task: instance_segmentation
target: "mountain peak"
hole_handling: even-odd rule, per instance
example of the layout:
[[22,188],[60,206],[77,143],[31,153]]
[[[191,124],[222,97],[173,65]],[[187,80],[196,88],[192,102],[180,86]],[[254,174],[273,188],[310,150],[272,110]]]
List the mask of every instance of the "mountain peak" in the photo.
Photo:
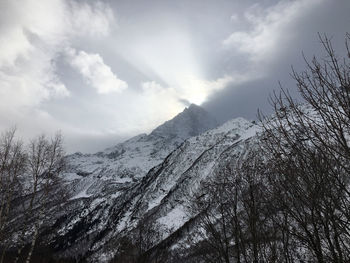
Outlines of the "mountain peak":
[[186,139],[190,137],[198,135],[210,129],[212,129],[218,126],[217,121],[206,111],[201,107],[195,104],[191,104],[190,106],[186,108],[172,119],[166,122],[158,127],[152,131],[151,135],[166,137],[178,137],[182,139]]
[[203,108],[193,103],[191,103],[188,108],[185,108],[186,111],[186,109],[193,110],[197,110],[195,109],[200,110],[205,110]]

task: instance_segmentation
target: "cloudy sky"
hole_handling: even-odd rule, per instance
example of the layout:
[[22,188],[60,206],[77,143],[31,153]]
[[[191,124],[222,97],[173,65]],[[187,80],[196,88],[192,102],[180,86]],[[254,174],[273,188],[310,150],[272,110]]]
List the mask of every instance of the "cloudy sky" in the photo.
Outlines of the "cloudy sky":
[[25,140],[42,132],[51,134],[60,129],[64,135],[68,152],[78,151],[93,152],[142,132],[147,132],[184,109],[190,103],[201,105],[221,121],[239,116],[254,119],[258,108],[268,111],[267,97],[272,90],[278,88],[278,80],[287,88],[293,89],[294,85],[289,75],[291,64],[301,71],[304,67],[302,51],[309,57],[322,54],[316,32],[329,34],[340,56],[344,50],[344,34],[350,31],[350,0],[136,0],[0,0],[0,132],[16,124],[20,136]]

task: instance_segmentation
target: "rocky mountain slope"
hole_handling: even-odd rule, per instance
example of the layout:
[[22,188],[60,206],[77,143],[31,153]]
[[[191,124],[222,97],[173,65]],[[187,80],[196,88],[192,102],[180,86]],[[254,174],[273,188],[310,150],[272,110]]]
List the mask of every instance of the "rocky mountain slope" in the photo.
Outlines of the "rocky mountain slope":
[[93,262],[107,262],[114,258],[120,251],[121,240],[126,237],[132,240],[140,225],[153,230],[151,237],[146,248],[151,250],[165,242],[167,247],[175,246],[177,241],[174,235],[195,219],[195,214],[188,208],[201,182],[219,173],[222,167],[235,160],[240,153],[246,149],[249,142],[258,130],[257,126],[242,118],[232,120],[216,128],[216,121],[198,106],[192,105],[173,119],[164,123],[148,135],[142,134],[99,153],[85,155],[77,153],[68,157],[69,165],[68,171],[64,175],[65,184],[70,196],[68,201],[59,207],[52,207],[51,216],[47,221],[40,237],[40,243],[47,245],[58,256]]

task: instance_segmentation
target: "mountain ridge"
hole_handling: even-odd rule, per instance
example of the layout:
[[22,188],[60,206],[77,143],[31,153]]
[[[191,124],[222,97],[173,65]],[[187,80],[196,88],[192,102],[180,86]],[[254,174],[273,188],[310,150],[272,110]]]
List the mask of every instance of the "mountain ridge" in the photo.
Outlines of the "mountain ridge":
[[174,234],[195,219],[195,215],[188,212],[186,207],[191,203],[191,195],[197,191],[201,183],[219,172],[226,162],[234,160],[246,147],[247,143],[259,129],[256,125],[242,118],[237,118],[218,126],[211,116],[198,106],[192,105],[176,116],[153,130],[149,135],[141,134],[115,146],[95,154],[74,154],[67,157],[69,165],[62,178],[70,197],[62,206],[52,207],[40,234],[41,245],[46,249],[45,244],[49,244],[50,248],[59,258],[73,258],[77,261],[98,262],[110,262],[119,252],[122,241],[126,238],[136,238],[139,226],[149,226],[157,230],[159,234],[150,240],[149,249],[166,240],[172,246],[178,241],[171,239]]

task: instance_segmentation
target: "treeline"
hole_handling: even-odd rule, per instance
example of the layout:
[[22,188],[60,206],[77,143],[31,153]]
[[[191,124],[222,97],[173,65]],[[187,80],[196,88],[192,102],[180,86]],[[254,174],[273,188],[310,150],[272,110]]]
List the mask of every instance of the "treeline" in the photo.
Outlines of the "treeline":
[[288,263],[297,262],[350,262],[350,101],[350,55],[348,44],[346,57],[337,57],[329,39],[325,36],[320,36],[321,42],[327,55],[321,59],[314,58],[310,61],[305,60],[308,67],[301,74],[293,71],[292,76],[296,81],[299,92],[303,100],[299,102],[283,89],[273,94],[270,101],[275,113],[271,117],[260,116],[261,134],[253,141],[247,142],[249,151],[243,152],[237,161],[230,163],[212,181],[203,183],[200,194],[194,198],[192,210],[198,214],[199,222],[197,229],[187,241],[191,245],[191,249],[184,249],[184,262],[284,262]]

